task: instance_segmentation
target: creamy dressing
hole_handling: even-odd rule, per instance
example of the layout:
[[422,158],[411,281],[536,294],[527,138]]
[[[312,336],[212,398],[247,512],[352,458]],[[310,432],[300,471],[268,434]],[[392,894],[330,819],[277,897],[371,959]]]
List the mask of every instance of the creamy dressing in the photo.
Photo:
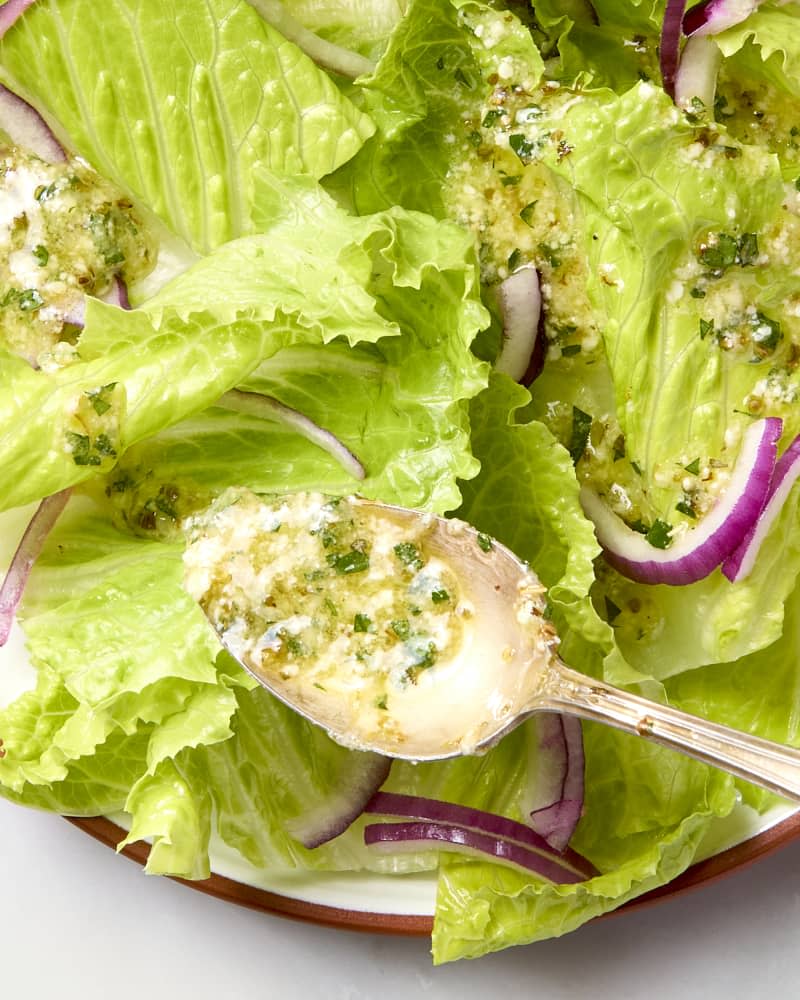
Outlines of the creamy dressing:
[[150,272],[156,260],[156,249],[128,198],[77,157],[58,163],[48,163],[15,147],[0,151],[0,345],[36,364],[49,363],[65,354],[58,346],[73,340],[77,332],[71,321],[78,314],[85,295],[100,296],[108,290],[117,274],[130,283]]
[[[282,699],[323,723],[340,742],[406,756],[468,752],[524,709],[537,663],[546,658],[554,634],[543,621],[543,588],[532,576],[523,574],[515,594],[454,566],[436,537],[442,522],[429,516],[394,517],[368,503],[313,494],[296,494],[265,501],[247,490],[228,491],[207,512],[191,520],[185,560],[185,588],[201,605],[227,649]],[[448,544],[470,546],[473,558],[491,563],[493,542],[455,522],[447,522]]]

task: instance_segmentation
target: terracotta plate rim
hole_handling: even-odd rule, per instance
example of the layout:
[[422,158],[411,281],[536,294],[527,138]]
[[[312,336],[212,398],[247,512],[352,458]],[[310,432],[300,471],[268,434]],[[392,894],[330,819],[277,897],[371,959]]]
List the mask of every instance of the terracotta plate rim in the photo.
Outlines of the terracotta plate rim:
[[[433,918],[430,914],[402,914],[358,910],[306,901],[266,890],[212,872],[207,880],[195,881],[173,878],[178,883],[221,900],[258,911],[336,929],[401,936],[428,937],[432,932]],[[639,909],[679,896],[741,870],[800,838],[800,811],[738,844],[693,865],[671,882],[646,892],[596,920]],[[126,831],[106,817],[66,817],[71,824],[112,849],[125,837]],[[125,846],[120,853],[142,866],[146,863],[150,848],[147,843],[138,842]]]

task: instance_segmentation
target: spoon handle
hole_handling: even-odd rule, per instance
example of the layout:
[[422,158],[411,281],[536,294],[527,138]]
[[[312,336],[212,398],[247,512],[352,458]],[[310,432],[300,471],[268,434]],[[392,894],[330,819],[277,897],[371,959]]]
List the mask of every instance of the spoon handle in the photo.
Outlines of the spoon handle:
[[789,747],[748,734],[637,696],[581,674],[558,662],[544,691],[537,701],[536,708],[552,710],[607,724],[676,750],[736,775],[792,800],[800,801],[800,750]]

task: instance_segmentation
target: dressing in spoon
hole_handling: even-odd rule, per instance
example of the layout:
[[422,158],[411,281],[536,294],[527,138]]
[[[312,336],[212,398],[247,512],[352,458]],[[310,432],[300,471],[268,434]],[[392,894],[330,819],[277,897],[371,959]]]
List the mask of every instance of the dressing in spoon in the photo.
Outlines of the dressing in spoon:
[[266,500],[246,490],[228,491],[192,523],[185,558],[185,586],[198,601],[228,652],[268,690],[344,745],[417,762],[486,751],[534,711],[556,711],[606,723],[683,752],[793,799],[800,800],[800,752],[654,703],[573,671],[557,657],[557,634],[545,616],[545,590],[532,571],[509,550],[463,522],[355,498],[334,499],[319,494],[299,493]]

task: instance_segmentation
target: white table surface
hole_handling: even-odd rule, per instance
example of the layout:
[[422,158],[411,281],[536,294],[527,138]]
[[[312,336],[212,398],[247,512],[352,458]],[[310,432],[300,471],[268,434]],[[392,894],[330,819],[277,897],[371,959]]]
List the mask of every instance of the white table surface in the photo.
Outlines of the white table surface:
[[411,1000],[415,998],[583,998],[724,998],[797,997],[800,942],[800,843],[791,845],[740,873],[678,899],[588,926],[568,937],[508,951],[479,960],[432,967],[427,940],[366,935],[311,926],[235,907],[163,879],[144,876],[136,864],[116,854],[59,818],[19,808],[0,799],[0,995],[18,1000],[212,1000],[319,998],[326,1000]]

